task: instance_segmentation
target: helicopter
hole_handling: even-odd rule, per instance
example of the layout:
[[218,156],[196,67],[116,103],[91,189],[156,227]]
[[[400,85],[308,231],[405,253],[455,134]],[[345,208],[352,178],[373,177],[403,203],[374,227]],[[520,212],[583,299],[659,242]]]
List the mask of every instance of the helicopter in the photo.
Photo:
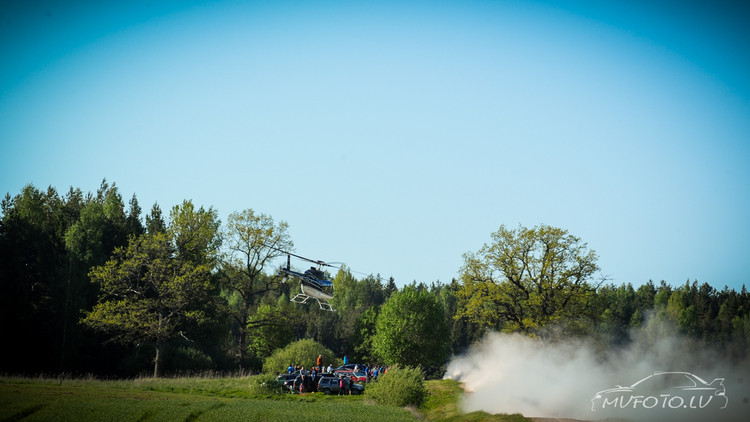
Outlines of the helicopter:
[[[311,299],[316,300],[321,310],[336,312],[329,301],[334,298],[334,289],[333,282],[327,279],[321,268],[324,267],[340,268],[340,267],[318,260],[314,260],[307,258],[285,251],[279,251],[287,255],[287,260],[286,267],[282,266],[279,270],[279,276],[284,277],[290,276],[299,280],[300,282],[301,293],[299,293],[291,299],[292,302],[304,304]],[[290,269],[291,256],[317,265],[317,269],[314,265],[303,273]]]

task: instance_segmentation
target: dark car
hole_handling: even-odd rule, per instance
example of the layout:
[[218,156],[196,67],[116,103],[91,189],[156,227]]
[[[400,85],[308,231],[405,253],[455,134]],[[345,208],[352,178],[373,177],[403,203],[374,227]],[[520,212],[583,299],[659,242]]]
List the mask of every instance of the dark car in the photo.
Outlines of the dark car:
[[287,379],[287,380],[283,382],[282,386],[284,390],[287,390],[291,392],[294,392],[294,383],[298,375],[294,375],[293,374],[294,378]]
[[[323,377],[319,382],[318,387],[318,391],[327,394],[339,394],[340,390],[339,381],[340,379],[337,377]],[[364,391],[364,386],[354,383],[349,382],[349,386],[351,390],[351,394],[362,394]]]
[[279,387],[284,387],[286,382],[291,380],[292,381],[296,378],[297,374],[283,374],[276,377],[276,386]]
[[[312,375],[309,371],[305,376],[308,383],[306,386],[305,392],[313,392],[318,391],[318,384],[322,378],[338,378],[331,374],[323,373],[325,374],[316,374],[313,380]],[[303,381],[302,374],[295,374],[293,378],[284,382],[284,389],[296,393],[300,392],[300,385]]]

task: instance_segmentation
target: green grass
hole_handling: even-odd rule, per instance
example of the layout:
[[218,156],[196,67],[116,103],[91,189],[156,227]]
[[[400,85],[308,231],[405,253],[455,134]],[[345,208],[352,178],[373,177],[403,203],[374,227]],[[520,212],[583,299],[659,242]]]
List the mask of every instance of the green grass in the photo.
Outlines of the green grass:
[[250,395],[249,378],[235,378],[209,379],[186,378],[182,379],[142,379],[126,381],[66,380],[60,385],[59,380],[0,379],[0,421],[217,421],[235,420],[252,421],[324,420],[329,421],[415,421],[415,417],[406,409],[372,405],[361,396],[326,396],[322,394],[297,395],[281,394]]
[[274,394],[258,388],[252,377],[216,378],[197,378],[179,378],[120,380],[116,381],[39,379],[0,378],[0,422],[25,421],[222,421],[230,420],[261,421],[317,420],[326,421],[416,421],[420,419],[430,421],[492,421],[519,422],[528,420],[518,415],[489,415],[483,412],[461,414],[457,405],[462,388],[456,381],[445,380],[425,382],[430,394],[421,409],[408,409],[377,405],[366,396],[326,396],[322,394],[295,395],[289,394]]
[[429,394],[424,404],[420,409],[426,420],[438,422],[477,422],[481,421],[506,422],[524,422],[530,420],[519,414],[500,414],[494,415],[481,411],[477,411],[470,413],[460,413],[459,404],[460,397],[463,392],[463,388],[457,381],[451,380],[435,380],[424,382]]

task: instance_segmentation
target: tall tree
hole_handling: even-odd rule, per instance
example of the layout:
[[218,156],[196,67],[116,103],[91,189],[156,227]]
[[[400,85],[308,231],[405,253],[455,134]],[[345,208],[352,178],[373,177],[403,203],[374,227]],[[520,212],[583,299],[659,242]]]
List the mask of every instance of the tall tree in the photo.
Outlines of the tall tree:
[[282,324],[282,321],[271,316],[256,318],[250,318],[262,295],[279,289],[282,282],[280,278],[264,274],[267,265],[276,258],[282,255],[281,250],[290,251],[294,246],[287,231],[289,226],[283,220],[276,225],[270,216],[248,209],[241,212],[235,212],[229,215],[225,235],[229,250],[228,263],[225,269],[225,285],[229,292],[239,297],[231,311],[237,333],[236,354],[241,368],[247,365],[248,347],[248,336],[252,331],[265,326]]
[[185,200],[181,205],[173,207],[170,213],[170,223],[168,230],[175,244],[177,256],[182,260],[205,265],[213,269],[218,263],[219,252],[222,241],[220,234],[220,224],[217,211],[212,208],[207,210],[202,207],[196,209],[192,202]]
[[392,294],[382,307],[376,323],[376,332],[373,342],[374,351],[387,364],[392,365],[396,364],[412,366],[420,365],[425,368],[434,370],[442,366],[450,353],[451,335],[445,317],[444,309],[436,296],[425,289],[418,289],[413,286],[407,286],[400,292]]
[[461,271],[462,286],[458,293],[464,304],[458,316],[465,316],[474,321],[497,325],[505,331],[521,331],[529,333],[552,322],[576,323],[585,312],[587,303],[594,290],[590,283],[591,278],[598,269],[596,254],[579,238],[562,229],[543,225],[531,229],[521,226],[515,230],[502,226],[492,236],[492,243],[486,244],[476,253],[464,254],[465,263]]
[[150,234],[153,234],[161,232],[166,232],[166,224],[163,218],[161,209],[157,203],[154,203],[150,212],[146,217],[145,231]]
[[373,353],[373,339],[376,333],[377,318],[380,310],[380,306],[372,306],[363,312],[359,317],[355,325],[355,331],[352,337],[351,342],[353,346],[353,355],[354,361],[363,362],[375,362],[376,358]]
[[138,236],[144,233],[145,229],[141,220],[140,215],[142,210],[138,202],[135,194],[134,193],[129,203],[129,210],[125,223],[127,232],[132,235]]
[[342,267],[333,279],[335,290],[335,298],[331,301],[336,310],[335,333],[335,348],[331,347],[335,351],[352,356],[361,345],[356,338],[360,334],[357,326],[360,316],[364,312],[374,306],[382,305],[385,300],[384,290],[380,279],[371,275],[361,280],[357,280],[348,268]]
[[[248,347],[250,354],[260,361],[271,355],[277,349],[282,348],[294,340],[294,329],[295,321],[293,316],[293,312],[288,312],[291,306],[287,297],[282,295],[276,306],[264,304],[257,307],[253,315],[250,316],[248,325],[252,330],[253,336],[250,337]],[[262,324],[258,326],[257,322],[272,320],[278,321],[278,324]]]
[[0,351],[0,371],[57,371],[63,334],[65,287],[67,264],[63,235],[65,228],[61,201],[56,191],[50,187],[46,192],[27,184],[21,193],[13,197],[8,194],[2,202],[2,215],[0,221],[0,319],[5,345]]
[[164,348],[167,342],[180,336],[187,338],[187,333],[211,322],[212,313],[216,306],[216,285],[213,281],[211,273],[219,243],[218,236],[219,221],[214,210],[196,210],[189,200],[174,208],[171,213],[171,220],[167,231],[132,237],[127,247],[119,247],[105,264],[93,268],[90,273],[91,281],[100,287],[99,301],[82,321],[87,327],[106,333],[115,341],[134,344],[149,343],[155,345],[154,376],[159,376],[161,372]]
[[90,274],[92,281],[101,287],[100,300],[81,322],[93,329],[107,333],[115,341],[134,344],[149,343],[154,345],[155,352],[153,372],[155,377],[160,376],[164,347],[169,340],[186,335],[183,331],[187,322],[202,323],[206,318],[204,305],[212,288],[210,280],[210,270],[205,264],[196,264],[178,259],[175,246],[167,234],[159,233],[133,238],[128,247],[117,248],[112,259],[105,264],[94,268]]

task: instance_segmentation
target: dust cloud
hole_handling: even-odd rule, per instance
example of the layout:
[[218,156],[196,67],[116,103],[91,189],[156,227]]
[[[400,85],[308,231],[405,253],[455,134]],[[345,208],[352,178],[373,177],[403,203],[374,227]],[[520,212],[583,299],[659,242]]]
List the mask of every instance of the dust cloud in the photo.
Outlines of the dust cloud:
[[[555,418],[571,418],[589,420],[615,419],[645,421],[689,420],[746,421],[750,412],[750,362],[746,357],[741,363],[721,359],[722,353],[678,335],[669,323],[657,318],[649,318],[644,327],[631,333],[631,342],[626,346],[605,349],[593,340],[571,339],[559,340],[532,338],[517,334],[491,333],[462,356],[455,357],[448,365],[446,377],[463,382],[467,393],[462,397],[461,408],[465,413],[480,410],[490,413],[520,413],[528,417]],[[701,390],[669,390],[667,386],[644,392],[642,387],[630,394],[607,393],[604,399],[595,399],[596,393],[619,386],[629,386],[660,371],[669,372],[684,372],[698,377],[714,387],[720,383],[724,386],[726,399]],[[666,376],[655,376],[648,381],[662,379]]]

